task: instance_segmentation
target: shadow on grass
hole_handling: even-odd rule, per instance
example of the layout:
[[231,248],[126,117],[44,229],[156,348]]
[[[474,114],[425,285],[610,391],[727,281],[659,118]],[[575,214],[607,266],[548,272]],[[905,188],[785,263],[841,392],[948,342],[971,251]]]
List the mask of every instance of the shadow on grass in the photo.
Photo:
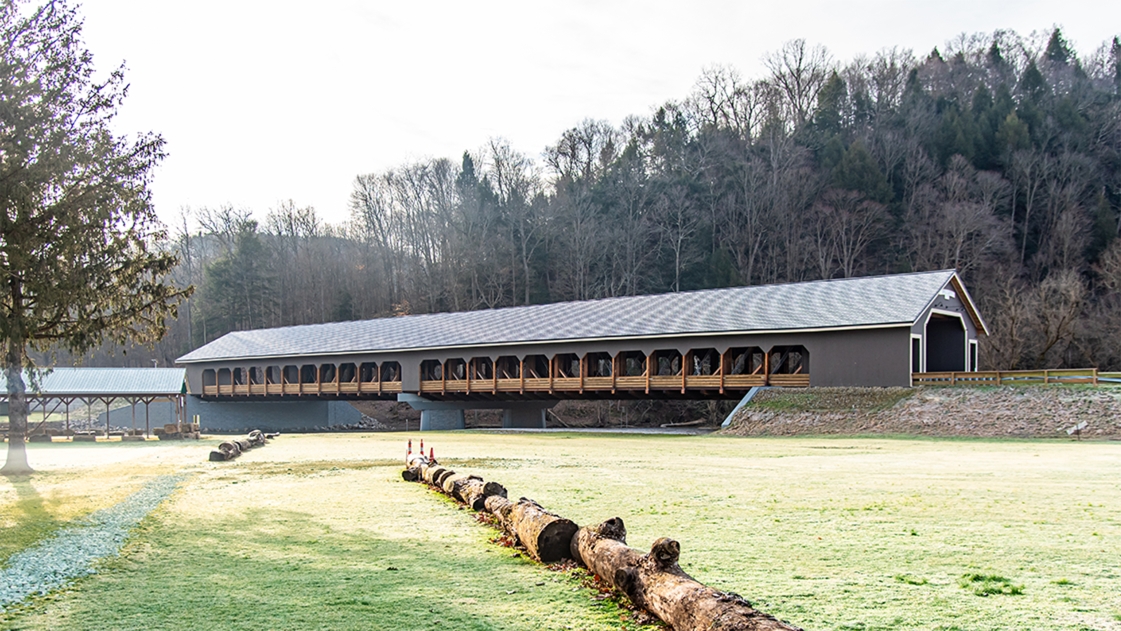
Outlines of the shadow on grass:
[[[274,509],[253,509],[237,517],[224,517],[208,521],[172,522],[165,515],[146,519],[120,557],[102,563],[100,575],[80,580],[69,593],[31,602],[21,611],[0,616],[0,621],[21,628],[84,629],[96,627],[119,629],[381,629],[399,631],[427,629],[487,630],[499,629],[564,628],[617,629],[619,609],[611,603],[592,603],[584,590],[572,591],[576,581],[509,555],[509,551],[495,547],[486,552],[482,541],[442,543],[400,532],[386,534],[341,532],[317,522],[310,514]],[[65,608],[53,607],[51,599],[67,600]]]
[[51,535],[65,525],[66,521],[55,517],[52,507],[57,507],[60,501],[46,502],[33,486],[34,474],[25,476],[11,477],[0,476],[0,485],[9,485],[16,490],[17,499],[4,519],[6,527],[0,530],[0,567],[4,566],[12,555]]

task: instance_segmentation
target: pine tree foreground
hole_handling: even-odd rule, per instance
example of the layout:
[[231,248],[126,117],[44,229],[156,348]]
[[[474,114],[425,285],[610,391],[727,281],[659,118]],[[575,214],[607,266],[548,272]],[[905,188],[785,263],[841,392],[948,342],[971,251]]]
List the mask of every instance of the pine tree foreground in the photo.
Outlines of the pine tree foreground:
[[192,289],[173,287],[164,279],[178,261],[174,255],[155,246],[164,236],[153,209],[148,188],[151,169],[164,155],[162,137],[147,133],[131,139],[114,136],[109,127],[128,90],[121,67],[102,80],[95,80],[92,55],[81,42],[82,19],[64,2],[51,2],[29,13],[13,0],[3,0],[0,9],[0,230],[0,272],[4,277],[0,296],[0,332],[4,345],[4,363],[10,407],[7,460],[0,472],[8,476],[30,473],[25,444],[28,408],[22,371],[34,368],[27,350],[50,351],[60,347],[79,354],[107,340],[120,343],[156,341],[165,331],[167,318],[176,316],[176,306]]

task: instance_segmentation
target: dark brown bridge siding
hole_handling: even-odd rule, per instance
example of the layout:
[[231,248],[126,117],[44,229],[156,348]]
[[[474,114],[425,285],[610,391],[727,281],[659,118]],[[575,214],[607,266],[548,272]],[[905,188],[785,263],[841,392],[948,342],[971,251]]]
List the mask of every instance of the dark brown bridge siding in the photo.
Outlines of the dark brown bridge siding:
[[812,386],[910,386],[910,323],[897,327],[804,333],[727,335],[683,337],[661,340],[654,339],[536,344],[344,355],[309,356],[209,362],[188,364],[186,368],[189,391],[194,394],[202,393],[202,374],[204,370],[253,366],[375,362],[398,361],[402,369],[402,391],[414,393],[420,390],[420,363],[431,358],[442,361],[455,358],[543,355],[550,356],[567,353],[581,355],[591,352],[605,352],[614,355],[622,351],[642,351],[647,354],[660,350],[676,349],[683,354],[691,349],[714,348],[721,353],[732,347],[760,347],[765,350],[778,346],[804,346],[809,354],[809,372]]

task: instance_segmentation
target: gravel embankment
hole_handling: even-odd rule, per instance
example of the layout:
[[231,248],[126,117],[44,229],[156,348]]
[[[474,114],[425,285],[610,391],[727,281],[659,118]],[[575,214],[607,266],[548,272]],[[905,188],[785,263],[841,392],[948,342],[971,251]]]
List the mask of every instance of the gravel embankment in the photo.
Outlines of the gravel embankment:
[[760,393],[736,418],[726,433],[740,435],[885,434],[937,436],[1017,437],[1068,437],[1066,429],[1084,421],[1089,424],[1082,436],[1090,438],[1121,439],[1121,387],[1079,388],[1059,386],[1006,386],[982,388],[957,387],[903,388],[815,388],[804,390],[770,390]]
[[10,557],[6,566],[0,570],[0,611],[32,595],[45,594],[64,585],[69,580],[97,572],[93,565],[97,559],[115,554],[119,551],[133,528],[175,489],[184,476],[162,476],[151,481],[140,490],[114,506],[94,513],[72,526],[59,531],[56,535]]

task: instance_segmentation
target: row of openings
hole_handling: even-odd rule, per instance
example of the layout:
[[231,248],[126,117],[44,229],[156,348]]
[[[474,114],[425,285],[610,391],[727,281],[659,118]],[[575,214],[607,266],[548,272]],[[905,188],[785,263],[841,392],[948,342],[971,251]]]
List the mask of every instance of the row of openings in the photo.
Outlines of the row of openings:
[[318,365],[314,364],[260,367],[208,369],[203,371],[203,386],[211,386],[285,384],[290,385],[324,383],[356,383],[399,382],[401,378],[401,367],[397,361],[389,361],[379,364],[372,362],[362,363],[324,364]]
[[[771,374],[809,374],[809,354],[803,346],[777,346],[766,352],[758,347],[731,348],[724,357],[714,348],[695,349],[683,354],[676,350],[660,350],[650,354],[649,365],[647,354],[641,351],[623,351],[614,358],[606,352],[587,353],[582,364],[579,356],[571,353],[554,356],[555,378],[579,378],[583,364],[584,377],[611,377],[616,370],[620,377],[645,377],[649,366],[652,376],[681,376],[683,368],[689,376],[720,375],[721,361],[725,361],[724,374],[729,375],[763,374],[765,369]],[[550,377],[550,358],[544,355],[528,355],[523,361],[515,356],[504,356],[492,361],[491,357],[453,358],[444,361],[426,360],[421,363],[421,379],[425,381],[489,380],[494,379],[520,379],[523,365],[526,379]]]

